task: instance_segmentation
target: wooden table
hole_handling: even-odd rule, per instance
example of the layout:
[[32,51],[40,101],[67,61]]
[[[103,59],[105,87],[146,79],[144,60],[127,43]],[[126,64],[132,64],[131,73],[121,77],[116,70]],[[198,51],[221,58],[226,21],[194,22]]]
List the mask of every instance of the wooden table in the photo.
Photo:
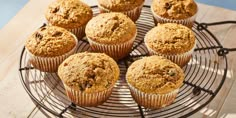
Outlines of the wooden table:
[[[29,35],[41,25],[45,21],[44,17],[44,13],[46,8],[48,4],[54,0],[44,0],[40,1],[36,0],[30,0],[24,7],[4,28],[0,30],[1,41],[0,46],[0,105],[1,103],[0,112],[0,117],[38,117],[40,118],[52,116],[51,115],[47,116],[40,111],[40,107],[35,106],[28,95],[25,91],[21,84],[18,71],[20,54],[25,41]],[[228,56],[229,67],[227,77],[224,85],[214,100],[204,108],[197,113],[190,117],[192,117],[236,117],[236,89],[235,74],[236,70],[235,63],[236,53],[233,52],[226,56]],[[213,22],[225,20],[236,20],[236,11],[229,10],[212,6],[202,4],[198,4],[199,6],[199,11],[197,19],[198,22]],[[229,25],[215,26],[209,28],[216,36],[225,47],[236,47],[236,42],[234,39],[236,36],[236,25],[230,24]],[[85,0],[90,5],[96,4],[93,0]],[[146,2],[149,4],[150,0]]]

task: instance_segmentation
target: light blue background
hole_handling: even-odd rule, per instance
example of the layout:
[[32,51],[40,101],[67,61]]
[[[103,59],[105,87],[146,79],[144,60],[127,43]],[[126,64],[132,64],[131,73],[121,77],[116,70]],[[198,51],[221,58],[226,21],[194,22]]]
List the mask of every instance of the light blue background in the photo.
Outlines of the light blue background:
[[206,4],[217,6],[222,7],[233,10],[236,10],[236,0],[195,0],[195,1]]
[[0,28],[1,30],[3,26],[8,23],[9,20],[14,17],[17,13],[29,0],[0,0]]
[[[20,9],[29,1],[27,0],[0,0],[0,29],[6,24],[7,24],[8,21],[15,16]],[[198,2],[206,4],[218,6],[223,7],[229,9],[236,10],[236,0],[195,0]],[[40,0],[39,1],[40,3]]]

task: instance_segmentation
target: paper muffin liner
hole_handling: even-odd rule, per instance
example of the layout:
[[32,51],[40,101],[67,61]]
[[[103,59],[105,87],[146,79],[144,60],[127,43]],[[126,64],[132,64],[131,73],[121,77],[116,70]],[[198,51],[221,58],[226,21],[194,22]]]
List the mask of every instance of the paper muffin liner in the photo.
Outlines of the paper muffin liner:
[[[140,16],[142,10],[143,4],[137,7],[132,10],[120,12],[126,15],[132,19],[132,21],[136,22]],[[105,8],[98,4],[99,9],[101,13],[103,13],[114,12],[110,10]]]
[[171,104],[175,99],[179,91],[179,88],[172,91],[168,93],[164,94],[156,94],[146,93],[139,90],[134,87],[128,83],[128,85],[130,89],[131,94],[133,98],[136,102],[138,104],[141,106],[145,107],[146,108],[153,109],[157,109],[162,108]]
[[175,63],[181,67],[185,66],[190,60],[192,57],[192,55],[196,46],[196,40],[195,43],[192,49],[187,52],[183,53],[184,54],[169,55],[162,54],[155,51],[146,44],[145,38],[144,40],[145,44],[148,50],[150,55],[156,55],[165,57]]
[[77,28],[71,29],[66,29],[69,31],[76,35],[76,36],[78,39],[78,40],[82,39],[85,35],[85,29],[86,25],[84,25],[82,26]]
[[175,23],[184,25],[190,28],[192,28],[195,20],[196,20],[198,10],[193,16],[192,16],[188,18],[179,20],[165,18],[160,16],[153,11],[152,7],[151,6],[151,11],[153,15],[155,25],[159,24],[157,23],[162,23],[160,24],[165,23]]
[[76,90],[68,86],[64,83],[63,82],[66,92],[66,93],[69,99],[74,103],[79,106],[90,107],[92,107],[100,105],[104,103],[110,96],[112,92],[113,86],[111,87],[106,90],[99,92],[89,93],[81,92],[80,90]]
[[135,36],[131,39],[126,42],[119,44],[104,44],[96,42],[91,39],[87,37],[88,40],[92,50],[96,52],[98,52],[105,53],[111,57],[116,60],[120,59],[126,56],[130,53],[131,49],[132,49],[133,43],[136,37],[136,33]]
[[53,57],[42,57],[33,55],[26,47],[27,54],[28,53],[30,58],[30,62],[33,66],[35,68],[41,71],[46,72],[57,72],[58,67],[66,58],[75,53],[76,53],[78,45],[78,41],[75,35],[71,33],[73,35],[76,42],[76,44],[73,49],[66,53],[62,55]]

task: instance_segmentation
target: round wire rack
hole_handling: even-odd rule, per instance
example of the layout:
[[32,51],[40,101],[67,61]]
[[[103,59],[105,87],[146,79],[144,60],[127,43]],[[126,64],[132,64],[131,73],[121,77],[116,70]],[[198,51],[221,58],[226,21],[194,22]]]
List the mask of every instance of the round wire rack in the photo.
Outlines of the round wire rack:
[[[197,45],[191,60],[183,69],[186,75],[184,82],[176,99],[173,104],[161,109],[146,109],[138,105],[131,96],[129,89],[125,80],[125,73],[130,64],[136,60],[144,56],[148,56],[148,52],[143,42],[143,39],[147,31],[154,27],[153,18],[149,6],[144,6],[140,18],[136,23],[138,30],[138,34],[133,46],[132,52],[126,57],[118,62],[121,73],[120,78],[113,90],[112,94],[105,103],[96,107],[79,107],[72,103],[67,97],[62,83],[58,77],[57,73],[52,73],[42,72],[34,68],[29,61],[29,56],[23,47],[20,60],[20,69],[19,67],[21,81],[26,91],[37,106],[41,107],[57,117],[151,117],[187,117],[197,112],[209,103],[217,94],[225,81],[227,69],[227,59],[223,52],[224,52],[223,47],[213,34],[204,26],[196,22],[195,23],[193,28],[197,41]],[[78,42],[79,44],[77,52],[91,51],[89,44],[85,39]],[[92,6],[93,10],[96,15],[99,12],[97,6]]]

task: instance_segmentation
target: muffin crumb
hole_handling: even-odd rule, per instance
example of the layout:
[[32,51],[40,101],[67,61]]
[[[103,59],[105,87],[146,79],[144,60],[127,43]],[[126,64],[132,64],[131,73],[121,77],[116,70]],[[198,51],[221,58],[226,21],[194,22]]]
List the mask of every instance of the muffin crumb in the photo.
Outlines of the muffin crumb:
[[42,27],[39,29],[28,38],[25,44],[26,47],[33,55],[41,57],[52,57],[61,55],[66,53],[70,51],[75,47],[76,43],[76,38],[73,34],[66,30],[66,29],[55,26],[44,26],[46,27]]
[[95,92],[103,91],[110,88],[111,87],[115,84],[119,77],[119,68],[114,60],[106,55],[102,53],[90,53],[84,52],[86,53],[81,53],[75,54],[66,59],[63,63],[59,66],[58,73],[59,76],[66,85],[75,89],[79,89],[80,91],[88,93]]
[[130,84],[139,90],[146,93],[150,93],[157,94],[155,93],[163,94],[167,93],[178,88],[182,85],[184,78],[184,73],[182,69],[177,65],[169,60],[163,57],[159,56],[151,56],[149,57],[145,57],[132,63],[130,67],[128,69],[126,76],[126,78],[129,84]]
[[151,5],[153,10],[156,14],[165,18],[173,19],[177,19],[178,20],[188,18],[196,14],[198,9],[197,10],[197,5],[194,0],[153,0],[152,5]]
[[131,10],[137,7],[138,7],[144,3],[144,0],[98,0],[99,5],[114,12],[118,12]]
[[71,29],[79,27],[85,25],[93,16],[93,14],[91,8],[86,4],[78,0],[58,0],[49,5],[45,15],[46,19],[48,20],[50,24],[68,29]]
[[187,27],[180,24],[170,23],[166,23],[164,24],[160,24],[149,31],[148,32],[145,36],[145,44],[153,50],[161,54],[169,55],[186,53],[187,52],[191,50],[195,45],[195,36],[192,30]]
[[100,14],[89,21],[87,25],[85,30],[87,37],[99,43],[108,44],[116,44],[123,43],[133,38],[136,34],[136,26],[132,20],[128,17],[125,15],[121,13],[102,13],[104,14]]

